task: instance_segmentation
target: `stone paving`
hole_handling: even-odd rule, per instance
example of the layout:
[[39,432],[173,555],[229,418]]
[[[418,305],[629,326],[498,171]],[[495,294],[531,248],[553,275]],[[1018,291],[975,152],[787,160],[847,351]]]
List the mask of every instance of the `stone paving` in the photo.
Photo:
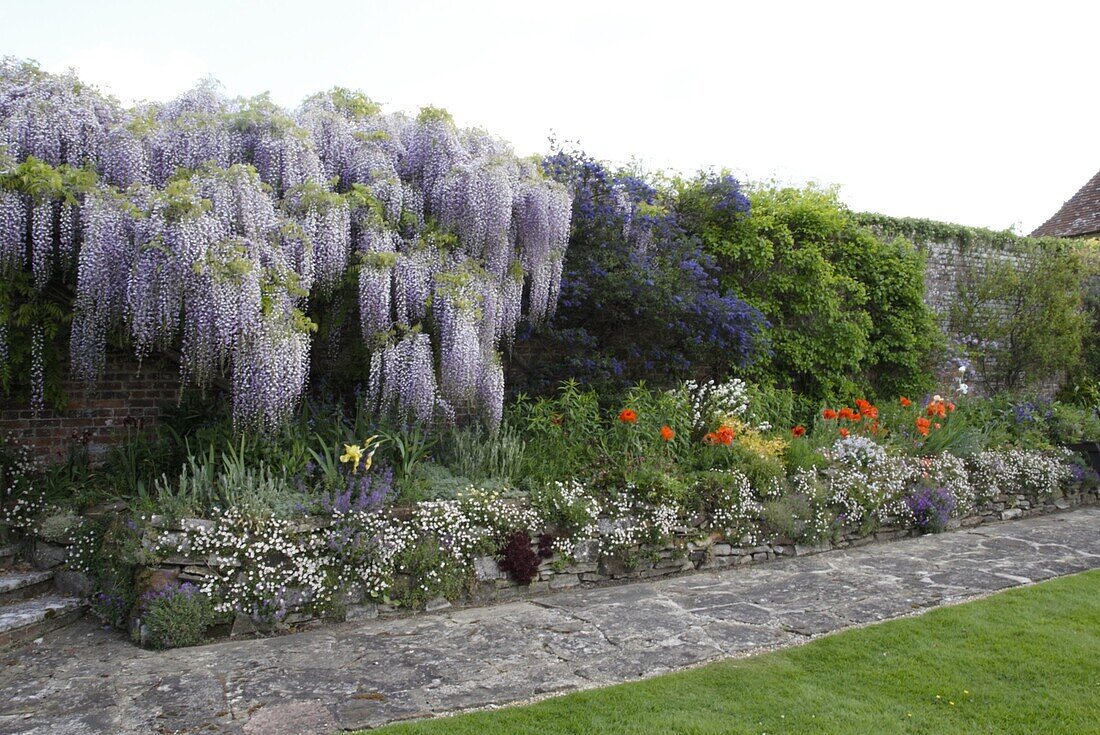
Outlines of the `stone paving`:
[[16,734],[170,733],[321,734],[380,725],[392,721],[506,703],[651,676],[711,660],[800,643],[816,635],[912,613],[1031,582],[1100,567],[1100,507],[764,564],[607,588],[578,589],[512,603],[394,619],[350,622],[274,639],[233,641],[165,652],[143,651],[87,620],[50,635],[44,642],[0,659],[0,732]]

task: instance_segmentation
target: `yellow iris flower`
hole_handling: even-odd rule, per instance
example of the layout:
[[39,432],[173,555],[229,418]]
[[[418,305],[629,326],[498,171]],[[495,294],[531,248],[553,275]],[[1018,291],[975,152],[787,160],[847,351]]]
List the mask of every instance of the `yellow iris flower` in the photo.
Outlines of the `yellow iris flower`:
[[[345,444],[345,453],[340,457],[340,461],[344,463],[353,462],[353,473],[357,471],[363,456],[363,448],[356,444]],[[370,465],[368,459],[368,470]]]
[[[357,472],[361,462],[364,462],[364,471],[369,470],[372,466],[374,454],[378,447],[374,444],[379,435],[374,435],[364,440],[361,446],[357,444],[344,444],[345,452],[340,458],[341,463],[353,463],[353,473]],[[369,449],[371,450],[364,455],[363,454]]]

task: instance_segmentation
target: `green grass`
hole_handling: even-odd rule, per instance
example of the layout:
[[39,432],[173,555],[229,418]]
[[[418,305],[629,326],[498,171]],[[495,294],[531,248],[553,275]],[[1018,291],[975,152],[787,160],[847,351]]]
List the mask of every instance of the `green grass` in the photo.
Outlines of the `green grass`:
[[1001,593],[966,605],[937,609],[919,617],[899,620],[825,637],[807,645],[634,683],[569,695],[532,705],[393,726],[371,732],[391,734],[490,735],[509,733],[630,735],[737,733],[795,735],[822,733],[998,733],[1043,734],[1100,733],[1100,570]]

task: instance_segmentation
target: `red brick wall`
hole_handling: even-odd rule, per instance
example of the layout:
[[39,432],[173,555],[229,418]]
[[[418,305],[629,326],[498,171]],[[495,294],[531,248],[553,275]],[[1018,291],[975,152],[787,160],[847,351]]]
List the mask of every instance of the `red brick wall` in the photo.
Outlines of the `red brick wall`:
[[16,441],[31,448],[35,455],[45,461],[55,462],[63,460],[71,442],[85,442],[92,462],[101,460],[111,445],[126,435],[127,430],[149,427],[156,422],[165,406],[175,404],[180,398],[178,368],[152,361],[140,365],[131,358],[109,354],[103,378],[93,386],[77,381],[68,380],[62,385],[68,402],[62,411],[46,410],[36,416],[27,405],[11,400],[0,403],[0,436],[13,435]]

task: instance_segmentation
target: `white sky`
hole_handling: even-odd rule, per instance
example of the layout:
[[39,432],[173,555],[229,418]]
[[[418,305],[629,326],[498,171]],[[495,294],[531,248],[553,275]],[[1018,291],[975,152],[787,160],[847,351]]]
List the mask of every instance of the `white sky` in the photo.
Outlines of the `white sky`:
[[479,125],[512,142],[519,154],[545,152],[551,131],[601,159],[624,163],[635,158],[650,169],[691,172],[701,167],[728,167],[746,179],[836,183],[852,208],[1028,232],[1047,218],[1100,168],[1100,101],[1097,56],[1100,3],[1080,2],[760,2],[545,0],[541,2],[324,1],[277,2],[0,0],[0,53],[34,59],[51,72],[69,68],[123,99],[169,99],[210,75],[220,80],[230,95],[270,92],[279,103],[293,108],[307,94],[337,85],[359,88],[391,110],[434,104],[449,109],[461,125]]

